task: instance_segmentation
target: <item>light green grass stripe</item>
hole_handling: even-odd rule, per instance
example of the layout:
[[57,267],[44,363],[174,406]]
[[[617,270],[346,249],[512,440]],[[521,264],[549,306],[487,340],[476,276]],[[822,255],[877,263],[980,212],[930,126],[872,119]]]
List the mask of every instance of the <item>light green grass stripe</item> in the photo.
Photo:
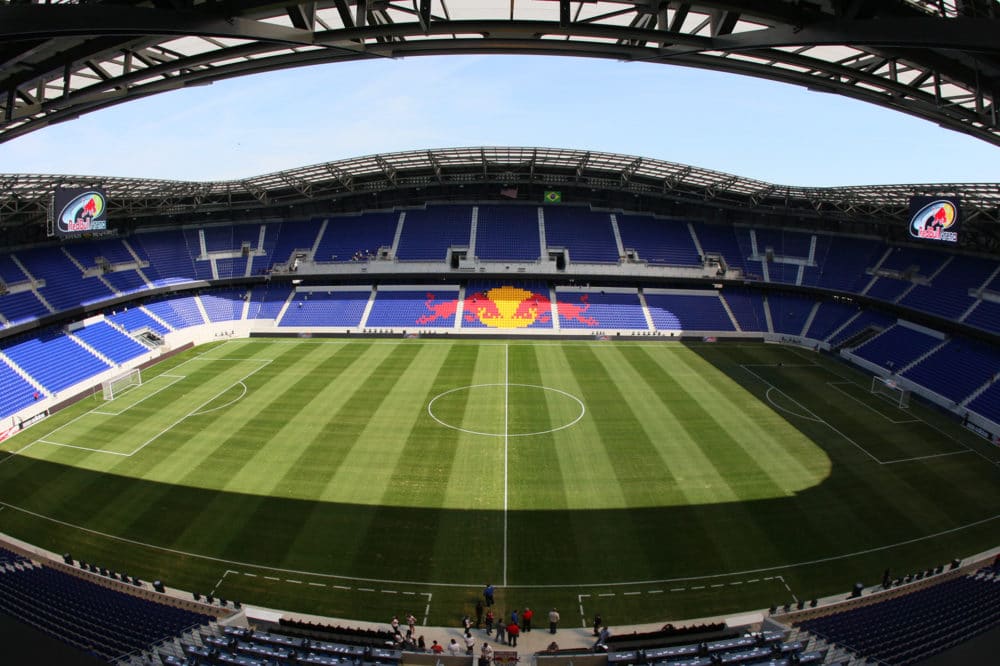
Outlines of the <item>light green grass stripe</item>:
[[[512,438],[509,448],[509,508],[513,511],[539,509],[553,510],[568,508],[564,485],[558,482],[561,478],[557,433],[547,433],[526,437]],[[544,431],[575,418],[575,405],[567,412],[567,399],[558,393],[534,390],[515,391],[511,403],[512,420],[522,432]],[[554,378],[544,378],[540,365],[539,354],[552,354],[543,348],[523,345],[509,347],[510,369],[510,380],[516,383],[557,388],[547,383]],[[565,378],[560,377],[558,382],[563,383]]]
[[[692,399],[674,381],[663,382],[663,373],[652,371],[655,362],[651,359],[652,355],[663,356],[658,350],[619,346],[602,348],[598,356],[609,375],[627,394],[632,409],[635,413],[639,424],[676,481],[681,497],[673,496],[663,498],[663,504],[695,504],[736,501],[742,498],[729,484],[728,476],[719,470],[714,459],[708,456],[700,444],[705,438],[714,436],[697,419],[681,418],[675,412],[677,402],[687,402]],[[670,380],[685,381],[685,366],[674,362]]]
[[818,483],[830,473],[830,460],[812,441],[790,425],[785,418],[764,406],[735,382],[718,376],[711,365],[689,352],[679,353],[677,359],[694,371],[694,375],[686,378],[684,387],[696,404],[712,404],[712,419],[754,460],[767,461],[761,468],[776,487],[787,493]]
[[602,507],[625,507],[629,505],[623,489],[616,479],[611,455],[602,440],[597,421],[599,414],[595,415],[595,405],[589,401],[581,384],[591,379],[576,376],[572,369],[572,364],[567,356],[567,350],[575,349],[571,346],[537,346],[536,353],[542,384],[563,390],[583,400],[588,414],[575,426],[552,434],[558,465],[553,471],[551,483],[562,486],[565,497],[565,506],[571,509]]
[[471,386],[493,385],[497,386],[472,389],[465,404],[463,413],[453,416],[460,427],[476,432],[499,433],[495,435],[479,435],[460,432],[456,443],[455,453],[445,476],[445,507],[502,511],[504,491],[503,466],[504,444],[504,422],[503,385],[506,369],[505,345],[495,344],[480,345],[471,379]]
[[639,418],[633,410],[629,396],[624,395],[601,364],[593,346],[568,348],[565,352],[570,368],[576,377],[599,434],[593,448],[603,448],[613,471],[612,480],[618,483],[629,507],[658,506],[669,493],[676,493],[676,480],[639,424]]

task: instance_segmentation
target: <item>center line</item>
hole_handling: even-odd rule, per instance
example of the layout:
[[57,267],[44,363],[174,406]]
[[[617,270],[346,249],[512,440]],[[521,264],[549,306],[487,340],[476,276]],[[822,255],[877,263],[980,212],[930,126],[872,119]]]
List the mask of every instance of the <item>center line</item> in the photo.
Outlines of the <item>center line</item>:
[[509,391],[509,345],[505,343],[504,394],[504,500],[503,514],[504,518],[503,535],[503,585],[507,586],[508,529],[508,465],[509,419],[508,397]]

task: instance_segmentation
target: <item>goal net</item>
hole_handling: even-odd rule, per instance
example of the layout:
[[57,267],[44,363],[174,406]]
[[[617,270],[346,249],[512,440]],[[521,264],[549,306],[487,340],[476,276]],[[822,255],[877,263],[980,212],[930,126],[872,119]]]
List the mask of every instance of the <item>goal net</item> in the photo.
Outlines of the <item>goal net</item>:
[[102,383],[102,388],[104,400],[109,401],[117,397],[122,393],[134,387],[140,386],[142,382],[140,369],[133,369],[114,377],[110,378]]
[[909,407],[910,391],[899,386],[895,380],[877,376],[872,377],[871,393],[884,398],[901,408]]

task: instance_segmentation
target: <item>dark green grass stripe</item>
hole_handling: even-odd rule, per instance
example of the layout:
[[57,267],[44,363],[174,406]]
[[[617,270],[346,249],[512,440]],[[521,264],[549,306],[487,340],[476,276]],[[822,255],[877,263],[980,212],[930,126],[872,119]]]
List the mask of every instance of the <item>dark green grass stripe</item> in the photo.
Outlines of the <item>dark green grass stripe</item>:
[[[568,504],[563,486],[557,481],[562,478],[556,433],[547,432],[543,434],[510,438],[509,445],[510,499],[510,510],[517,511],[541,506],[549,509],[565,509]],[[514,390],[510,394],[511,425],[522,432],[543,432],[557,425],[552,422],[546,392],[533,389],[522,390]],[[510,346],[509,351],[509,379],[511,383],[545,386],[550,382],[543,376],[538,361],[539,346]]]
[[[391,388],[418,354],[420,348],[415,345],[400,345],[390,351],[363,381],[353,388],[351,395],[336,413],[329,414],[325,425],[299,453],[295,461],[275,485],[277,489],[305,484],[322,488],[335,473],[362,433],[367,422],[378,409]],[[312,511],[300,511],[292,516],[261,510],[256,513],[229,542],[227,549],[253,549],[257,538],[257,526],[268,527],[275,525],[284,540],[280,559],[255,561],[277,561],[285,564],[315,561],[316,551],[309,549],[289,550],[292,544],[320,535],[325,539],[335,540],[326,557],[320,556],[323,570],[346,571],[360,538],[374,514],[373,508],[357,505],[350,511],[342,511],[329,515],[335,522],[327,530],[305,529]],[[336,543],[336,534],[350,534],[341,545]]]
[[[285,369],[296,368],[299,364],[310,363],[317,354],[333,353],[315,366],[315,372],[298,383],[296,387],[272,396],[267,407],[251,417],[236,431],[212,448],[206,448],[204,458],[183,478],[187,486],[211,485],[222,479],[230,479],[251,462],[267,437],[275,434],[285,421],[274,418],[274,414],[284,414],[293,419],[308,403],[302,397],[322,388],[322,377],[329,373],[336,373],[354,362],[360,349],[353,353],[342,348],[326,350],[318,348],[293,348],[292,358],[279,357],[275,362]],[[256,499],[250,500],[251,506],[242,506],[235,515],[241,516],[241,520],[233,520],[232,495],[220,491],[206,505],[199,507],[197,512],[187,511],[172,517],[177,523],[170,533],[174,534],[175,543],[183,543],[185,548],[199,550],[207,545],[214,549],[221,536],[241,526],[246,517],[262,503]],[[155,518],[159,520],[171,520],[170,516],[164,517],[162,507],[173,502],[184,502],[185,487],[168,486],[178,498],[157,497],[148,502],[148,510],[137,515],[133,528]]]
[[[357,530],[358,543],[349,569],[370,577],[433,580],[477,580],[480,576],[499,571],[499,561],[489,558],[501,536],[502,520],[498,512],[477,510],[448,510],[440,508],[445,502],[457,446],[488,445],[489,439],[476,439],[436,423],[424,412],[406,437],[386,495],[397,500],[364,510],[366,517],[365,525]],[[481,353],[496,353],[492,348],[458,343],[449,349],[425,397],[424,405],[441,392],[472,384],[476,369],[476,360]],[[460,414],[464,412],[463,406],[475,396],[469,391],[457,391],[448,405]],[[418,502],[427,509],[409,509],[399,507],[400,495],[420,493]]]

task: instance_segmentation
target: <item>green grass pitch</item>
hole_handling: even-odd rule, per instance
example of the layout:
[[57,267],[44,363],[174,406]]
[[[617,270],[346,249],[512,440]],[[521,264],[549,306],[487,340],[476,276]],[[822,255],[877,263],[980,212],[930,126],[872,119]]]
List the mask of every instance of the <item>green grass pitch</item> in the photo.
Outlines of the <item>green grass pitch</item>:
[[885,568],[900,575],[994,547],[1000,540],[1000,453],[933,409],[917,404],[903,410],[868,392],[869,379],[838,361],[799,349],[760,344],[611,341],[284,340],[252,339],[213,344],[178,355],[143,373],[143,384],[110,401],[89,397],[4,443],[0,471],[0,530],[41,546],[169,585],[277,608],[373,620],[411,611],[428,624],[452,624],[472,607],[483,584],[495,583],[501,609],[559,606],[568,625],[577,625],[599,611],[610,624],[708,616],[848,591],[855,582],[878,583]]

